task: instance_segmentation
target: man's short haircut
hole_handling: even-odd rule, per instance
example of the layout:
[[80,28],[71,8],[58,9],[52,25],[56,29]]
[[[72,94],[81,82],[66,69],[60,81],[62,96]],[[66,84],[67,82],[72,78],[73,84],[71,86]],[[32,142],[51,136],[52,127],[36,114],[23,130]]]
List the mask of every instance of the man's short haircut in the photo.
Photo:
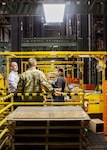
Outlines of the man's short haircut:
[[28,61],[28,65],[31,67],[36,65],[36,59],[34,58],[30,58]]
[[58,71],[62,72],[63,74],[63,69],[59,66],[54,67],[59,70]]
[[13,63],[19,64],[15,61],[11,61],[10,63],[10,67],[13,66]]

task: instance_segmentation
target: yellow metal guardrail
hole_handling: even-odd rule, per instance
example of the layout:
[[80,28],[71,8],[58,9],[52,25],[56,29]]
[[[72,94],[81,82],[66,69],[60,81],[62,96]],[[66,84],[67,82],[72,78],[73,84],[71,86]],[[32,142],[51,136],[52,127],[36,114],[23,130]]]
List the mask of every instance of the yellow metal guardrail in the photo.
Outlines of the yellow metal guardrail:
[[[62,93],[61,95],[65,96],[69,95],[70,96],[82,96],[82,100],[81,100],[77,102],[72,101],[60,102],[54,102],[49,100],[48,102],[48,100],[43,102],[26,102],[28,101],[24,102],[23,101],[21,102],[13,102],[13,105],[17,105],[15,106],[22,105],[82,105],[83,106],[84,101],[83,103],[84,99],[84,93],[82,92],[78,93]],[[51,93],[33,93],[29,94],[31,93],[27,93],[21,94],[23,93],[17,93],[17,96],[24,96],[22,95],[27,96],[39,96],[37,95],[42,96],[44,96],[45,94],[45,96]],[[58,96],[58,94],[54,94],[57,96]]]
[[3,130],[0,135],[0,140],[9,130],[7,128]]
[[[20,93],[16,93],[17,96],[24,96],[22,95],[27,96],[42,96],[47,95],[52,93],[50,93],[46,92],[48,93],[23,93],[25,94]],[[72,93],[68,92],[65,92],[67,93],[61,93],[62,97],[63,96],[71,95],[69,96],[82,95],[83,97],[84,93],[83,92],[75,93],[70,92]],[[4,97],[0,98],[0,101],[3,101],[11,97],[12,96],[14,96],[14,93],[12,93]],[[56,93],[53,94],[56,96],[58,96],[58,94]],[[5,92],[4,95],[6,94]]]
[[[10,108],[11,108],[10,111],[11,113],[14,109],[14,106],[26,105],[24,106],[30,105],[34,106],[36,105],[40,106],[39,105],[47,106],[52,105],[50,106],[57,105],[82,105],[83,107],[84,93],[80,92],[82,93],[75,94],[77,93],[62,93],[63,96],[68,96],[66,95],[72,96],[79,95],[83,96],[83,100],[81,100],[78,102],[66,101],[68,102],[55,102],[51,101],[37,102],[24,102],[26,101],[18,102],[14,102],[14,93],[12,93],[8,95],[5,94],[7,93],[2,94],[5,95],[7,96],[5,96],[1,98],[0,99],[0,105],[4,105],[6,107],[3,107],[0,111],[0,115],[4,113],[5,113],[5,111],[9,109]],[[31,93],[33,94],[28,93],[24,93],[25,96],[30,96],[28,95],[37,96],[39,94],[41,96],[47,95],[51,93]],[[2,138],[8,131],[7,127],[6,129],[5,127],[3,131],[2,129],[0,132],[0,140],[2,140]],[[6,117],[4,118],[0,121],[0,129],[2,126],[6,127]],[[0,145],[0,149],[3,145],[4,144],[6,143],[3,141],[9,138],[5,138]],[[19,96],[23,96],[23,94],[22,93],[18,93],[15,95]],[[9,99],[10,99],[10,101],[6,101]],[[56,93],[55,95],[57,95]]]
[[2,148],[8,139],[8,137],[3,138],[5,134],[9,131],[6,126],[6,116],[4,116],[6,109],[7,111],[10,107],[11,108],[10,111],[13,111],[13,104],[9,102],[6,102],[6,99],[7,101],[10,97],[10,101],[13,101],[13,98],[14,94],[13,93],[8,95],[5,94],[5,93],[2,95],[7,95],[1,98],[0,99],[0,106],[4,106],[5,107],[1,108],[0,113],[1,116],[2,114],[4,115],[0,117],[2,117],[1,121],[0,122],[0,129],[3,129],[1,130],[0,131],[0,149],[2,149]]

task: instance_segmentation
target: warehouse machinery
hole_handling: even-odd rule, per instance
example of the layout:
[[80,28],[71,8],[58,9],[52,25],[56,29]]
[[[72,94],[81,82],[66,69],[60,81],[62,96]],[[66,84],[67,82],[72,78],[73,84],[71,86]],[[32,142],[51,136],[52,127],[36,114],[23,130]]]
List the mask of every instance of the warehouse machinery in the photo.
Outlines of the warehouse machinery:
[[[66,145],[70,150],[72,146],[76,145],[79,149],[83,149],[84,129],[87,133],[87,128],[85,129],[84,119],[80,116],[80,119],[75,115],[76,121],[71,122],[68,114],[72,113],[67,112],[67,119],[63,121],[59,122],[51,120],[46,120],[42,122],[38,121],[30,122],[27,117],[30,127],[26,126],[24,121],[20,122],[19,120],[9,117],[8,123],[9,131],[7,127],[6,116],[10,113],[14,111],[14,107],[21,105],[23,106],[22,111],[19,107],[19,112],[16,109],[14,117],[20,112],[24,113],[25,105],[28,106],[43,105],[44,111],[49,110],[49,117],[53,119],[52,108],[56,110],[56,106],[52,105],[61,105],[57,111],[59,115],[62,106],[64,110],[67,105],[75,107],[77,112],[79,110],[87,115],[96,114],[99,116],[103,113],[105,139],[107,142],[107,81],[104,79],[107,79],[107,43],[107,4],[106,0],[42,0],[2,0],[0,3],[0,149],[7,144],[9,147],[12,143],[12,149],[18,148],[22,145],[19,144],[25,145],[19,141],[23,137],[31,137],[32,141],[36,138],[36,144],[28,142],[28,147],[25,148],[30,150],[29,145],[30,143],[34,149],[66,149]],[[7,95],[7,79],[10,69],[10,61],[14,60],[18,62],[19,68],[19,77],[27,68],[27,60],[32,57],[36,58],[38,63],[37,67],[45,73],[48,80],[54,80],[54,74],[53,72],[56,65],[62,66],[67,83],[67,87],[64,93],[62,93],[66,99],[66,102],[54,104],[52,100],[41,103],[32,102],[28,103],[29,102],[24,103],[14,102],[14,93]],[[57,5],[61,3],[65,4],[65,10],[63,20],[61,23],[48,23],[42,5],[46,3],[51,4],[56,3]],[[48,93],[44,91],[40,94],[46,97]],[[8,142],[9,133],[11,133],[11,143]],[[55,131],[60,128],[61,128],[61,133]],[[58,143],[52,139],[55,138],[58,140]],[[23,97],[22,93],[16,94]],[[24,127],[26,128],[24,133],[22,133]],[[75,130],[76,134],[70,134]],[[32,93],[33,96],[39,93]],[[35,134],[29,134],[29,132],[33,132]],[[62,142],[58,139],[62,137]],[[5,146],[3,150],[8,150]],[[65,144],[63,141],[68,139]],[[29,95],[29,93],[24,93],[25,95]],[[67,138],[63,140],[64,135]],[[42,138],[40,133],[39,131],[42,132]],[[24,117],[20,115],[16,117]],[[63,134],[63,131],[65,132],[68,134]],[[73,138],[77,140],[73,142]],[[28,115],[28,110],[25,111]],[[66,123],[63,125],[60,123]],[[36,124],[36,127],[32,126]],[[66,128],[69,128],[70,132]]]
[[[69,75],[71,72],[72,76],[71,79],[79,79],[78,85],[84,90],[85,110],[86,108],[87,113],[91,114],[92,113],[102,113],[103,111],[103,96],[102,94],[103,82],[105,79],[105,72],[106,66],[105,62],[106,58],[106,52],[79,52],[61,51],[63,52],[57,51],[53,51],[51,52],[49,51],[45,52],[41,51],[36,52],[0,52],[1,57],[2,55],[5,56],[6,65],[5,67],[6,73],[2,75],[1,73],[1,95],[3,95],[3,89],[5,94],[6,92],[7,84],[7,80],[6,82],[9,73],[10,67],[9,69],[9,64],[12,59],[19,61],[19,66],[20,70],[19,75],[27,69],[27,59],[33,57],[37,59],[38,66],[37,64],[38,69],[42,70],[46,75],[50,77],[53,72],[56,65],[61,65],[65,72],[65,77],[68,78],[67,76],[67,72]],[[90,58],[95,59],[95,63],[97,61],[96,65],[96,69],[97,75],[96,73],[97,83],[91,84],[84,84],[84,80],[85,76],[84,75],[84,58],[87,58],[87,56],[90,60]],[[73,80],[72,80],[71,84],[75,81]],[[93,84],[94,85],[94,89],[93,86]],[[90,86],[91,86],[93,87],[89,87]]]
[[[0,56],[5,56],[6,66],[5,65],[6,74],[2,75],[1,76],[1,91],[2,89],[1,96],[1,103],[0,101],[1,109],[0,113],[1,117],[1,120],[0,127],[7,126],[5,117],[11,112],[14,110],[14,106],[25,105],[31,105],[31,106],[35,105],[54,106],[54,102],[38,103],[32,102],[34,103],[29,103],[21,102],[23,103],[15,102],[14,103],[13,95],[7,95],[6,91],[7,85],[6,79],[7,79],[9,72],[9,67],[10,61],[14,59],[18,61],[19,63],[20,70],[19,75],[19,77],[21,73],[27,69],[27,60],[32,57],[36,58],[38,63],[38,69],[41,69],[45,74],[49,74],[49,70],[52,73],[54,71],[54,67],[57,65],[61,65],[65,71],[65,72],[69,70],[72,75],[73,79],[74,78],[80,77],[79,87],[80,85],[83,90],[84,91],[79,93],[77,92],[72,93],[72,91],[65,91],[64,96],[68,95],[72,96],[76,96],[83,97],[78,100],[80,101],[67,101],[62,103],[64,104],[55,104],[55,105],[71,105],[75,106],[80,105],[87,112],[85,113],[91,114],[98,113],[96,114],[103,113],[103,103],[104,105],[103,96],[103,86],[105,78],[105,72],[106,66],[105,62],[107,53],[105,52],[75,52],[65,51],[61,52],[57,51],[46,51],[48,52],[41,51],[37,52],[32,51],[34,52],[0,52]],[[98,78],[100,73],[101,77],[96,79],[100,81],[101,79],[102,83],[100,82],[96,83],[96,87],[98,87],[93,90],[87,90],[85,85],[85,90],[84,87],[84,77],[85,79],[84,72],[84,58],[87,58],[85,57],[90,57],[96,61],[97,61],[97,63],[96,67]],[[5,138],[5,134],[6,136],[8,132],[8,128],[4,129],[2,128],[3,130],[4,131],[1,130],[0,138],[3,139],[3,143],[5,141],[7,136]],[[11,102],[6,101],[9,97],[10,98]],[[42,62],[41,60],[42,57]],[[65,76],[66,78],[66,73]]]

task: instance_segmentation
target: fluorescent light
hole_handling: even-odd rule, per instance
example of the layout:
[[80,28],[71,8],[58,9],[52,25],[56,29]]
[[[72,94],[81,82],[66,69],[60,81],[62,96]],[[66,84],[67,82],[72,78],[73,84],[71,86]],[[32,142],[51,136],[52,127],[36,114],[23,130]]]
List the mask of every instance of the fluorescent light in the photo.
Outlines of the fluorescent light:
[[91,56],[89,55],[78,55],[79,57],[88,58]]
[[[50,62],[55,62],[55,60],[50,60]],[[52,63],[52,65],[53,65],[53,64]]]
[[4,2],[2,2],[2,5],[5,6],[7,4]]
[[64,12],[65,8],[65,4],[43,4],[44,11],[45,15],[45,18],[46,22],[50,23],[54,23],[63,22]]

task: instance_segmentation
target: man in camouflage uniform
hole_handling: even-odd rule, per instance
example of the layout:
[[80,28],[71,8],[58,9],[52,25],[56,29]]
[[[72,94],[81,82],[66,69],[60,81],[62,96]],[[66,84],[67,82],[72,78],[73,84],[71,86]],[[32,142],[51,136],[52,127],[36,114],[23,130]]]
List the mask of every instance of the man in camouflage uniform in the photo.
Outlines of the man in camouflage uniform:
[[[23,73],[20,78],[19,81],[17,89],[18,94],[19,93],[24,93],[22,94],[27,93],[31,94],[34,93],[40,93],[42,92],[41,85],[44,86],[47,92],[51,92],[53,91],[53,87],[49,84],[43,72],[39,70],[36,69],[36,65],[37,65],[36,59],[32,58],[31,57],[28,61],[28,66],[29,66],[28,70]],[[24,101],[43,101],[43,97],[39,95],[40,96],[36,96],[28,95],[30,96],[25,96],[24,99]]]

